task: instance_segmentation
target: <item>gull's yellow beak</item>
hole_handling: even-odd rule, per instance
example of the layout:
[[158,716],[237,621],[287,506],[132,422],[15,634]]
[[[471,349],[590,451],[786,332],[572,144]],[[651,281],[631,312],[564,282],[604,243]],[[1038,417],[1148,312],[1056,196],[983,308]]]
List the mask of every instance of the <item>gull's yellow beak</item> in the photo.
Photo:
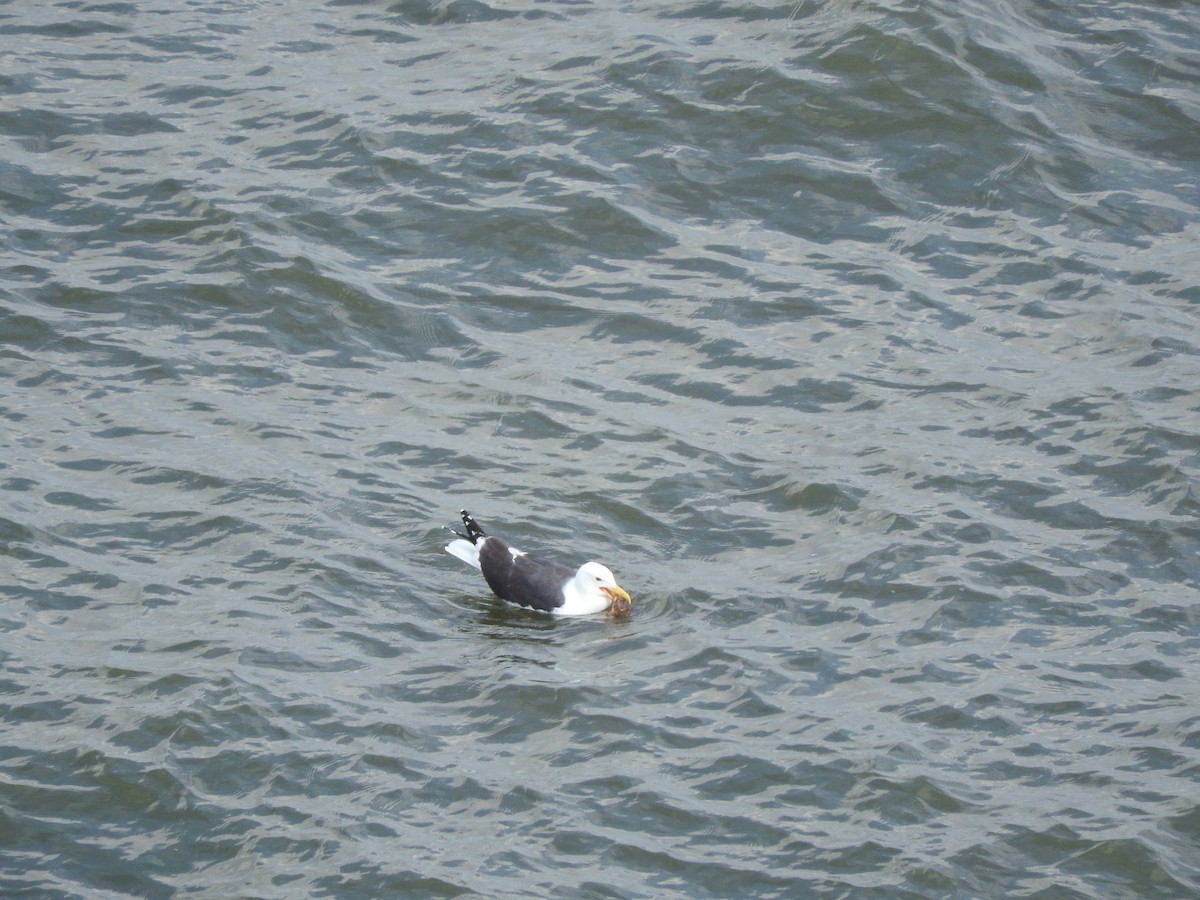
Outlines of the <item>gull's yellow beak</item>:
[[610,611],[613,616],[617,618],[628,616],[631,612],[632,602],[630,595],[623,589],[617,585],[613,587],[602,587],[601,590],[611,599]]

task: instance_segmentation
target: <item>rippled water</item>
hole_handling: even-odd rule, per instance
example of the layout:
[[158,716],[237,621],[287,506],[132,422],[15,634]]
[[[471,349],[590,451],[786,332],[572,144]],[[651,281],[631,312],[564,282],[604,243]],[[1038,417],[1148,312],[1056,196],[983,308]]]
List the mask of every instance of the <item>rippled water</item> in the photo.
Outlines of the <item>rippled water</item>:
[[[1200,892],[1199,560],[1200,6],[1184,4],[982,2],[602,3],[596,2],[0,3],[0,710],[0,894],[43,897],[1184,897]],[[637,601],[633,621],[553,620],[498,607],[480,577],[440,549],[462,505],[520,547],[608,563]]]

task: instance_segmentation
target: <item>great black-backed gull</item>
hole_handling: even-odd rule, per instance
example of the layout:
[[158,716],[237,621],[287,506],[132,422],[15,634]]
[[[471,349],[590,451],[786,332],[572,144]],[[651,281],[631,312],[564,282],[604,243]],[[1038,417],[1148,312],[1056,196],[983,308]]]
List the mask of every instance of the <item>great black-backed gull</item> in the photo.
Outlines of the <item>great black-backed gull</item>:
[[588,562],[574,570],[564,565],[520,551],[499,538],[487,534],[465,509],[460,512],[467,533],[453,532],[460,536],[444,548],[452,555],[480,569],[493,592],[507,603],[560,615],[584,615],[610,610],[613,616],[619,618],[629,615],[632,601],[628,593],[617,584],[611,570],[597,562]]

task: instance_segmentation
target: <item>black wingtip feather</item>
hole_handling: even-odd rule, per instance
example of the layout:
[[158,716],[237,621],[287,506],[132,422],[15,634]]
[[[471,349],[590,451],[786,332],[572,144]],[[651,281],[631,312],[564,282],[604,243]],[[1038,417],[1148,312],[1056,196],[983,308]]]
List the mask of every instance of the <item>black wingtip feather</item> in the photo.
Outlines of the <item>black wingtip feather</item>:
[[471,516],[466,509],[460,510],[463,523],[467,530],[465,537],[473,543],[477,543],[480,538],[488,536],[487,534]]

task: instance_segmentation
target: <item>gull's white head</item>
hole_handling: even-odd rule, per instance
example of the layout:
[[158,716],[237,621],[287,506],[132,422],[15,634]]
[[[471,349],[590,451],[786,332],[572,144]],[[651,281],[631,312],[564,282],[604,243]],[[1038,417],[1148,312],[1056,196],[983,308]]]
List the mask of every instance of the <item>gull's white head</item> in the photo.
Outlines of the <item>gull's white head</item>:
[[629,594],[618,585],[611,571],[602,564],[592,561],[581,566],[575,575],[574,583],[579,594],[596,598],[598,602],[602,602],[600,609],[610,609],[614,616],[621,617],[629,615],[632,602]]

